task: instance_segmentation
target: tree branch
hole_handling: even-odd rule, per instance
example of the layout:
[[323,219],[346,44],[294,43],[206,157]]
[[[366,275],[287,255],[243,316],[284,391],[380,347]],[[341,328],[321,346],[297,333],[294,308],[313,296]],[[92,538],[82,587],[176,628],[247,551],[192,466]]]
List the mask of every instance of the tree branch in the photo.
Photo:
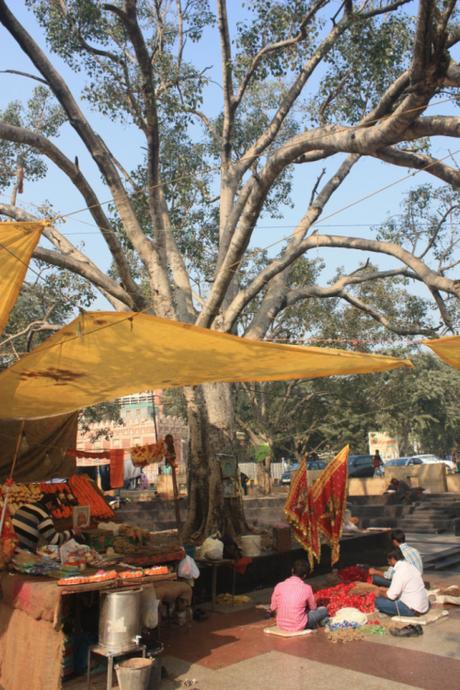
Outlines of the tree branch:
[[238,107],[256,70],[260,63],[266,56],[271,54],[293,46],[305,38],[306,34],[306,29],[308,25],[314,18],[320,9],[330,1],[328,0],[317,0],[302,19],[299,25],[299,29],[296,35],[284,40],[281,40],[274,43],[268,44],[258,51],[258,52],[253,58],[251,64],[242,81],[239,87],[237,94],[233,100],[232,105],[234,110]]
[[125,0],[125,13],[111,5],[104,6],[119,16],[125,27],[133,47],[142,77],[141,85],[144,101],[146,126],[145,131],[147,146],[148,200],[153,234],[156,239],[156,245],[164,267],[169,264],[176,286],[176,296],[179,318],[189,320],[194,318],[194,312],[191,287],[185,265],[173,237],[169,215],[160,174],[160,135],[153,69],[148,49],[137,18],[137,0]]
[[132,279],[130,269],[125,257],[124,251],[110,226],[110,222],[103,211],[95,192],[77,166],[62,153],[59,148],[41,134],[19,127],[0,122],[0,139],[28,145],[43,154],[57,166],[71,181],[82,195],[86,202],[90,213],[95,221],[109,248],[114,259],[121,279],[127,291],[131,297],[131,304],[141,309],[144,304],[144,299],[139,289]]
[[0,73],[5,74],[9,74],[21,76],[37,81],[47,86],[49,86],[48,82],[44,79],[32,74],[18,70],[11,69],[8,69],[4,70],[0,70]]
[[[337,40],[352,24],[358,18],[362,20],[368,19],[383,13],[390,12],[408,3],[411,0],[398,0],[382,7],[375,7],[367,12],[363,12],[358,15],[351,15],[347,14],[337,23],[306,63],[283,99],[269,126],[253,145],[247,150],[235,167],[238,176],[242,177],[253,162],[274,140],[293,105],[317,67],[334,46]],[[342,149],[351,152],[351,148]],[[323,148],[319,144],[316,148]],[[355,149],[354,152],[361,152]],[[299,155],[305,152],[300,151]]]
[[[33,255],[34,257],[52,265],[69,270],[81,276],[99,288],[116,309],[131,309],[133,304],[132,300],[128,292],[102,271],[85,255],[79,250],[52,225],[44,228],[43,235],[60,250],[56,252],[42,247],[37,247]],[[15,206],[9,206],[5,204],[0,204],[0,214],[14,219],[18,221],[33,221],[38,220],[35,216]]]
[[460,298],[460,281],[451,280],[434,272],[422,261],[395,243],[370,239],[328,235],[320,235],[315,233],[302,241],[288,253],[279,258],[272,261],[270,265],[263,269],[247,288],[241,291],[225,314],[225,326],[226,330],[230,329],[240,312],[264,287],[270,280],[290,265],[297,258],[307,251],[318,247],[352,249],[377,253],[382,253],[394,257],[403,263],[422,281],[430,288],[434,288]]
[[166,269],[162,264],[156,247],[145,235],[136,216],[128,196],[105,144],[92,128],[86,119],[63,78],[52,65],[43,51],[10,11],[4,0],[0,0],[0,20],[45,79],[67,115],[70,123],[93,158],[110,189],[126,233],[137,251],[148,272],[152,288],[153,306],[162,316],[172,316],[174,311],[169,281]]
[[397,325],[391,322],[385,315],[381,313],[372,306],[366,303],[355,296],[343,290],[338,296],[349,303],[349,304],[372,317],[376,321],[382,324],[385,328],[398,335],[423,335],[429,337],[433,337],[436,333],[435,329],[412,328]]
[[233,120],[233,72],[231,50],[231,44],[229,32],[227,12],[226,0],[217,0],[218,22],[222,64],[223,94],[224,92],[224,115],[222,129],[222,164],[225,168],[230,161],[231,151],[231,135]]

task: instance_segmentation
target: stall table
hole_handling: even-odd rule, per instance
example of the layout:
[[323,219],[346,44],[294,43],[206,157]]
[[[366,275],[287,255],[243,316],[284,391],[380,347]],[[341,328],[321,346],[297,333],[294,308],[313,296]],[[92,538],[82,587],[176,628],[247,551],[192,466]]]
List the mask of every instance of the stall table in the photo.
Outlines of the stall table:
[[217,589],[217,574],[219,569],[223,567],[232,567],[232,585],[231,589],[232,599],[232,603],[235,595],[236,581],[236,572],[233,566],[235,561],[232,559],[221,559],[219,560],[200,560],[196,562],[200,570],[208,568],[212,568],[211,583],[211,610],[214,611],[216,607]]
[[62,626],[62,607],[64,599],[86,592],[96,592],[126,588],[153,583],[164,586],[177,580],[175,572],[168,575],[153,575],[125,580],[116,579],[107,582],[93,583],[76,586],[58,586],[56,581],[50,578],[31,576],[15,573],[0,572],[0,687],[9,690],[22,690],[26,687],[30,690],[61,690],[61,676],[64,646],[64,634]]

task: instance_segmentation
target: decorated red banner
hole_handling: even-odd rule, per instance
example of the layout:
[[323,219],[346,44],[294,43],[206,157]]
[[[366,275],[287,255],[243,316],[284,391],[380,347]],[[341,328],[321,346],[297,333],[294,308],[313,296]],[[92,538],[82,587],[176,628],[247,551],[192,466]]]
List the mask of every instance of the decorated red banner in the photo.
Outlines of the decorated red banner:
[[297,540],[307,552],[310,568],[313,569],[315,557],[319,562],[320,554],[320,548],[319,535],[315,518],[311,513],[307,473],[306,463],[302,462],[300,467],[292,479],[289,494],[285,506],[284,511],[288,521],[292,526],[294,531],[294,535]]
[[348,465],[349,445],[343,448],[321,473],[315,482],[309,493],[309,499],[310,513],[319,530],[327,539],[331,547],[331,565],[339,561],[340,551],[340,540],[346,506],[348,471]]

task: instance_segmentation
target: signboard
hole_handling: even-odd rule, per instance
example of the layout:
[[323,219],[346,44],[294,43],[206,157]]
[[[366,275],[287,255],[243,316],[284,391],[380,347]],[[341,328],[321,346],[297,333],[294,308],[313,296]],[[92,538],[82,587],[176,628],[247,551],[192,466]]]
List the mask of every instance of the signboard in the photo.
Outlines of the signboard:
[[399,451],[399,444],[398,439],[386,432],[369,432],[368,436],[369,442],[369,453],[373,456],[378,449],[384,462],[401,457],[400,456]]

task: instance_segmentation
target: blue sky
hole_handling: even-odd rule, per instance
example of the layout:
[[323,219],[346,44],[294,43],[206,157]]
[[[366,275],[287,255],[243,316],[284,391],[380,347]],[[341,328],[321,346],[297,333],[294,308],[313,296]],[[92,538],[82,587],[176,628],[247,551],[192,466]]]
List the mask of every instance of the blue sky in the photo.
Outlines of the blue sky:
[[[318,228],[323,223],[334,234],[361,236],[369,235],[368,225],[377,225],[389,216],[397,213],[404,192],[417,184],[430,182],[436,185],[436,179],[423,172],[345,210],[343,208],[369,194],[404,177],[408,171],[365,158],[354,168],[346,181],[334,196],[324,215],[334,214],[333,218],[318,223]],[[294,208],[285,208],[283,219],[277,220],[262,218],[253,238],[253,244],[263,247],[287,235],[305,211],[317,175],[324,166],[330,175],[337,167],[340,157],[325,162],[296,168],[293,194]],[[49,163],[49,172],[45,180],[32,184],[26,180],[24,193],[17,201],[33,211],[33,204],[41,204],[46,199],[52,202],[58,212],[65,214],[85,206],[81,197],[53,165]],[[113,147],[115,154],[127,169],[135,166],[143,157],[142,140],[133,128],[125,128],[118,123],[114,124],[90,110],[88,103],[82,101],[82,107],[96,130]],[[75,243],[82,245],[89,256],[105,269],[109,266],[110,256],[89,215],[85,212],[71,217],[60,229]],[[57,143],[71,159],[78,154],[81,169],[89,179],[103,201],[111,197],[102,183],[96,167],[70,126],[65,125]],[[201,44],[193,45],[193,61],[200,67],[212,66],[211,74],[216,83],[221,81],[220,58],[214,31],[208,30]],[[12,69],[36,72],[9,34],[0,26],[1,55],[0,69]],[[34,86],[34,81],[0,73],[0,109],[13,99],[27,99]],[[348,252],[345,262],[343,251],[329,250],[323,254],[329,263],[323,277],[323,283],[334,273],[336,267],[345,264],[352,271],[364,257],[360,252]],[[10,6],[36,40],[43,46],[43,35],[32,14],[26,9],[23,0],[10,0]],[[76,95],[84,84],[82,75],[71,71],[60,58],[53,57],[53,63],[59,68]],[[221,86],[212,83],[206,91],[207,111],[218,112],[221,106]],[[438,138],[433,145],[432,154],[442,158],[451,152],[459,154],[454,142]],[[430,108],[430,114],[438,113],[449,114],[455,112],[450,103]],[[236,20],[242,11],[241,2],[229,2],[232,20]],[[378,260],[382,267],[393,267],[392,259]],[[100,300],[97,305],[104,308],[104,301]],[[409,6],[409,11],[415,9],[415,3]]]

